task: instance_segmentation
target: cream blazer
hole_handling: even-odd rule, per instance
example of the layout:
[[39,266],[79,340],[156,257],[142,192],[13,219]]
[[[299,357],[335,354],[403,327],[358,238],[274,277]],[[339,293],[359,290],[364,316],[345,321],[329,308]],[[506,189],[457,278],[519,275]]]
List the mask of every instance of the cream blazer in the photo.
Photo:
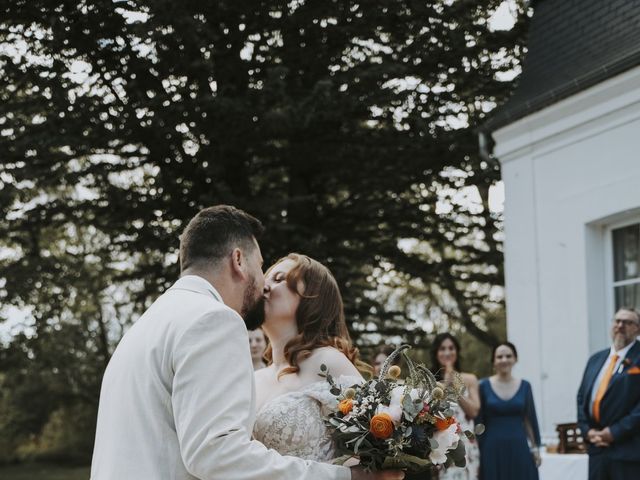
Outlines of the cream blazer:
[[127,332],[116,349],[105,372],[102,384],[91,473],[91,480],[185,480],[190,479],[251,480],[351,479],[349,468],[282,456],[250,438],[255,415],[255,387],[246,327],[241,317],[223,303],[219,294],[209,282],[199,276],[184,276],[159,298]]

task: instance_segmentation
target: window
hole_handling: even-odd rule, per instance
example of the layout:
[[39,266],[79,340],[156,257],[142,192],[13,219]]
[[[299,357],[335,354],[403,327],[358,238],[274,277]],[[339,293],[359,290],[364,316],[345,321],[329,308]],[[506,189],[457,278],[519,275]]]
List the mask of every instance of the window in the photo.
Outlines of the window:
[[614,304],[615,310],[624,306],[640,309],[640,223],[637,223],[612,230],[613,260],[613,288]]

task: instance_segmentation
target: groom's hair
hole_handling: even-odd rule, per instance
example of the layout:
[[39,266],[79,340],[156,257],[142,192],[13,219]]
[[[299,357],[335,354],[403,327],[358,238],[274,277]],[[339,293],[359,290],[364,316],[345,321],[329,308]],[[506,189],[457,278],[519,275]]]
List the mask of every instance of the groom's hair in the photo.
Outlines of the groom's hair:
[[620,311],[625,311],[634,314],[636,318],[636,323],[640,322],[640,313],[635,307],[629,306],[621,306],[621,307],[617,309],[615,313],[619,312]]
[[258,239],[264,231],[262,223],[254,217],[239,209],[228,205],[218,205],[203,209],[190,221],[180,237],[180,266],[182,271],[195,266],[210,266],[217,263],[231,253],[233,249],[239,247],[248,252],[255,250],[254,239]]

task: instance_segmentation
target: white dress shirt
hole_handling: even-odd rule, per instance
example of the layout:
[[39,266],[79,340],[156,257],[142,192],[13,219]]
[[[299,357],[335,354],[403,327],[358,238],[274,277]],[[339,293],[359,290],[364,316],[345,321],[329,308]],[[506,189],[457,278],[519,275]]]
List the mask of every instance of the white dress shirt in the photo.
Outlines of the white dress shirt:
[[593,416],[593,406],[599,385],[607,370],[613,355],[617,354],[618,358],[613,370],[613,376],[617,373],[628,352],[633,346],[637,340],[635,340],[622,349],[618,351],[615,350],[614,346],[611,346],[610,353],[599,372],[593,385],[590,402],[590,412]]
[[255,416],[255,388],[247,332],[242,317],[223,304],[220,296],[210,283],[198,276],[185,276],[180,279],[148,309],[124,336],[113,355],[103,378],[91,475],[91,480],[184,480],[203,479],[244,480],[308,480],[325,479],[350,480],[351,474],[348,468],[282,456],[250,438]]

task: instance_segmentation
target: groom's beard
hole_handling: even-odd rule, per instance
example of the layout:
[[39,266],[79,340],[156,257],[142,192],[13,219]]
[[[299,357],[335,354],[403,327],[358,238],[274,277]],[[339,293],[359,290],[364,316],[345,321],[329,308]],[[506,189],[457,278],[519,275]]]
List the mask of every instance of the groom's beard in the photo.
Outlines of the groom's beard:
[[263,324],[265,319],[264,306],[264,297],[261,295],[256,298],[252,297],[255,291],[255,279],[245,292],[241,313],[248,330],[253,330],[259,327]]
[[259,327],[263,324],[265,319],[264,306],[264,299],[261,295],[255,302],[255,303],[246,310],[243,316],[244,321],[248,330],[253,330]]

